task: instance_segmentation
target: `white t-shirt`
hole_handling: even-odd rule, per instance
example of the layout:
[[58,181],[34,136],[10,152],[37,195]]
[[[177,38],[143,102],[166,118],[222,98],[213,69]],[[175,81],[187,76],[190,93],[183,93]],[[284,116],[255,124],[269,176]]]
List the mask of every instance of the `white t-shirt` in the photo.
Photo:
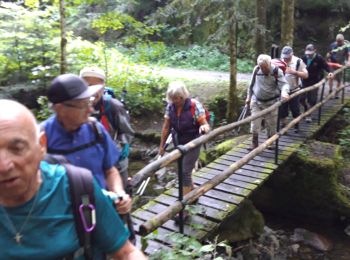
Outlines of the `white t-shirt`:
[[[293,91],[299,87],[299,77],[293,74],[286,73],[285,76],[286,79],[290,87],[290,91],[292,92]],[[292,69],[296,70],[298,60],[300,59],[300,64],[298,68],[298,71],[302,72],[306,67],[305,63],[299,58],[293,55],[291,60],[287,65],[287,67]]]

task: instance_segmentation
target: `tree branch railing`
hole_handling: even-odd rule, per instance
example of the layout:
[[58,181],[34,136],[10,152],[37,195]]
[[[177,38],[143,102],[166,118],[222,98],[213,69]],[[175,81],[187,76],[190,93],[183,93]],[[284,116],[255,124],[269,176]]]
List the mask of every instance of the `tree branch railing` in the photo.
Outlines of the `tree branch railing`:
[[[315,85],[308,87],[290,95],[290,99],[319,88],[322,86],[322,92],[321,101],[299,116],[291,121],[287,126],[281,129],[274,135],[261,144],[256,148],[244,156],[238,161],[230,165],[227,169],[185,195],[182,199],[175,202],[165,210],[143,224],[140,227],[139,231],[140,235],[145,235],[151,232],[173,217],[173,216],[179,212],[181,213],[185,206],[192,203],[205,193],[226,179],[237,170],[246,164],[252,159],[276,141],[276,148],[278,145],[278,139],[288,131],[289,129],[316,110],[319,109],[319,117],[321,114],[320,109],[326,102],[335,96],[338,92],[343,91],[342,98],[342,103],[344,100],[344,96],[345,84],[328,95],[323,100],[323,96],[326,79],[323,79]],[[205,135],[203,135],[184,145],[183,145],[181,149],[187,151],[199,146],[218,136],[219,135],[232,130],[237,127],[250,122],[255,119],[273,111],[287,101],[279,101],[266,109],[244,119],[215,129]],[[168,165],[183,156],[183,150],[182,152],[177,149],[167,155],[156,161],[151,163],[139,171],[132,179],[132,185],[135,186],[144,179],[151,176],[157,170]],[[335,74],[340,73],[346,69],[346,66],[335,71]],[[180,231],[183,230],[183,223],[180,222]]]

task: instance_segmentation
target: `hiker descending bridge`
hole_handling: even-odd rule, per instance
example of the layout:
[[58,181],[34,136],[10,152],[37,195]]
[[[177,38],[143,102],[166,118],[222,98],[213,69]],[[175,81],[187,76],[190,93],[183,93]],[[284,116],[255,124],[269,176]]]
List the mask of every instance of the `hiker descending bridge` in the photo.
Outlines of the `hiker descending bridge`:
[[[203,168],[192,174],[194,182],[197,187],[184,197],[181,193],[181,177],[179,181],[179,186],[168,190],[132,213],[135,229],[138,233],[138,238],[158,229],[157,237],[153,241],[148,240],[148,244],[145,251],[148,255],[160,248],[170,248],[171,244],[165,236],[173,232],[180,232],[202,241],[215,231],[223,221],[234,213],[239,207],[241,202],[245,200],[273,174],[282,162],[286,161],[306,140],[311,138],[328,122],[337,114],[350,99],[350,85],[348,81],[336,91],[341,94],[341,99],[335,99],[335,92],[328,95],[325,79],[315,85],[304,89],[290,96],[291,98],[316,88],[320,88],[320,101],[313,107],[293,120],[283,129],[278,129],[277,134],[268,139],[262,135],[264,143],[252,151],[248,149],[251,143],[251,138],[244,140],[231,150]],[[283,102],[279,101],[263,111],[231,124],[217,128],[210,132],[171,152],[160,159],[148,165],[137,173],[132,180],[133,186],[137,187],[156,171],[177,160],[180,167],[181,163],[181,156],[191,149],[209,141],[221,134],[231,131],[240,126],[270,112],[280,106]],[[181,220],[178,226],[172,219],[177,213],[181,213],[185,205],[192,204],[197,200],[201,210],[184,223]],[[317,120],[307,124],[303,119],[310,115]],[[341,68],[334,73],[347,72],[343,75],[350,74],[350,69]],[[296,133],[291,128],[300,121],[300,131]],[[272,151],[265,148],[274,143],[276,149]],[[201,228],[195,229],[190,227],[197,224]]]

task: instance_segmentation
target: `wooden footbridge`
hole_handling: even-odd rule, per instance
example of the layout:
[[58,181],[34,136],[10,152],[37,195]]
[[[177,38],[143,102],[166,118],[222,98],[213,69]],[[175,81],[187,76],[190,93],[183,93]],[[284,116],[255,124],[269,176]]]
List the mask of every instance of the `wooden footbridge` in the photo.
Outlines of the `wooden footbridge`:
[[[132,213],[135,229],[138,233],[138,238],[157,229],[157,238],[149,240],[145,252],[150,255],[157,249],[172,247],[166,235],[173,232],[182,232],[186,235],[192,236],[201,241],[213,234],[222,222],[236,211],[241,203],[246,199],[274,173],[281,163],[287,160],[306,140],[311,138],[342,109],[345,103],[350,100],[350,88],[345,84],[339,91],[341,99],[334,99],[334,93],[325,97],[324,93],[328,93],[325,87],[325,79],[323,81],[307,89],[320,88],[320,103],[294,120],[286,127],[279,130],[277,134],[267,140],[265,133],[260,138],[260,146],[251,152],[248,148],[251,144],[251,138],[246,138],[231,150],[203,168],[193,174],[193,179],[197,188],[182,198],[178,196],[179,190],[177,186],[168,190]],[[181,158],[181,152],[176,150],[141,170],[133,180],[135,185],[139,183],[155,171],[174,161],[174,157]],[[254,117],[249,117],[241,121],[214,130],[210,133],[195,140],[184,146],[189,149],[207,141],[218,135],[233,129],[261,115]],[[181,226],[176,225],[173,218],[185,205],[193,203],[196,199],[199,211]],[[293,126],[299,121],[300,128],[299,132],[294,132]],[[314,120],[310,123],[305,122],[304,118],[311,115]],[[274,150],[266,149],[272,143],[276,144]],[[275,109],[281,104],[278,102],[275,107],[269,110]]]

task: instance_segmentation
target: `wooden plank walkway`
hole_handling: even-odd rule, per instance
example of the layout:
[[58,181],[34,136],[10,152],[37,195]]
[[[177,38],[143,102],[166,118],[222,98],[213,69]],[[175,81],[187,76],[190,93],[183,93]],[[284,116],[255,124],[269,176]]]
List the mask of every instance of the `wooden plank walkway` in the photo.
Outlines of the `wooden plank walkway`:
[[[196,237],[198,240],[202,241],[216,230],[224,219],[232,215],[239,206],[239,204],[247,198],[273,174],[278,167],[275,163],[275,157],[274,150],[265,150],[220,184],[200,197],[197,204],[200,210],[196,215],[192,216],[186,223],[184,230],[184,234]],[[343,106],[340,99],[332,99],[325,104],[322,108],[322,116],[320,126],[317,121],[318,111],[312,113],[313,123],[300,122],[300,131],[296,134],[293,129],[288,130],[287,135],[282,136],[279,140],[279,165],[283,162],[303,144],[306,140],[311,138],[336,114],[340,111]],[[193,180],[196,185],[201,185],[226,169],[232,164],[240,159],[249,152],[246,148],[250,148],[251,138],[248,138],[228,152],[198,171],[193,174]],[[153,217],[177,201],[178,191],[177,187],[168,190],[132,213],[135,230],[139,230],[139,225]],[[174,232],[178,232],[179,228],[173,220],[168,220],[163,226],[158,228],[158,233],[157,238],[153,241],[149,241],[145,251],[148,255],[160,248],[171,248],[169,240],[166,235]],[[346,87],[345,92],[346,101],[350,100],[350,89]],[[261,143],[266,140],[266,134],[262,134],[259,141]],[[140,236],[137,241],[140,242]],[[191,228],[194,226],[198,228]]]

